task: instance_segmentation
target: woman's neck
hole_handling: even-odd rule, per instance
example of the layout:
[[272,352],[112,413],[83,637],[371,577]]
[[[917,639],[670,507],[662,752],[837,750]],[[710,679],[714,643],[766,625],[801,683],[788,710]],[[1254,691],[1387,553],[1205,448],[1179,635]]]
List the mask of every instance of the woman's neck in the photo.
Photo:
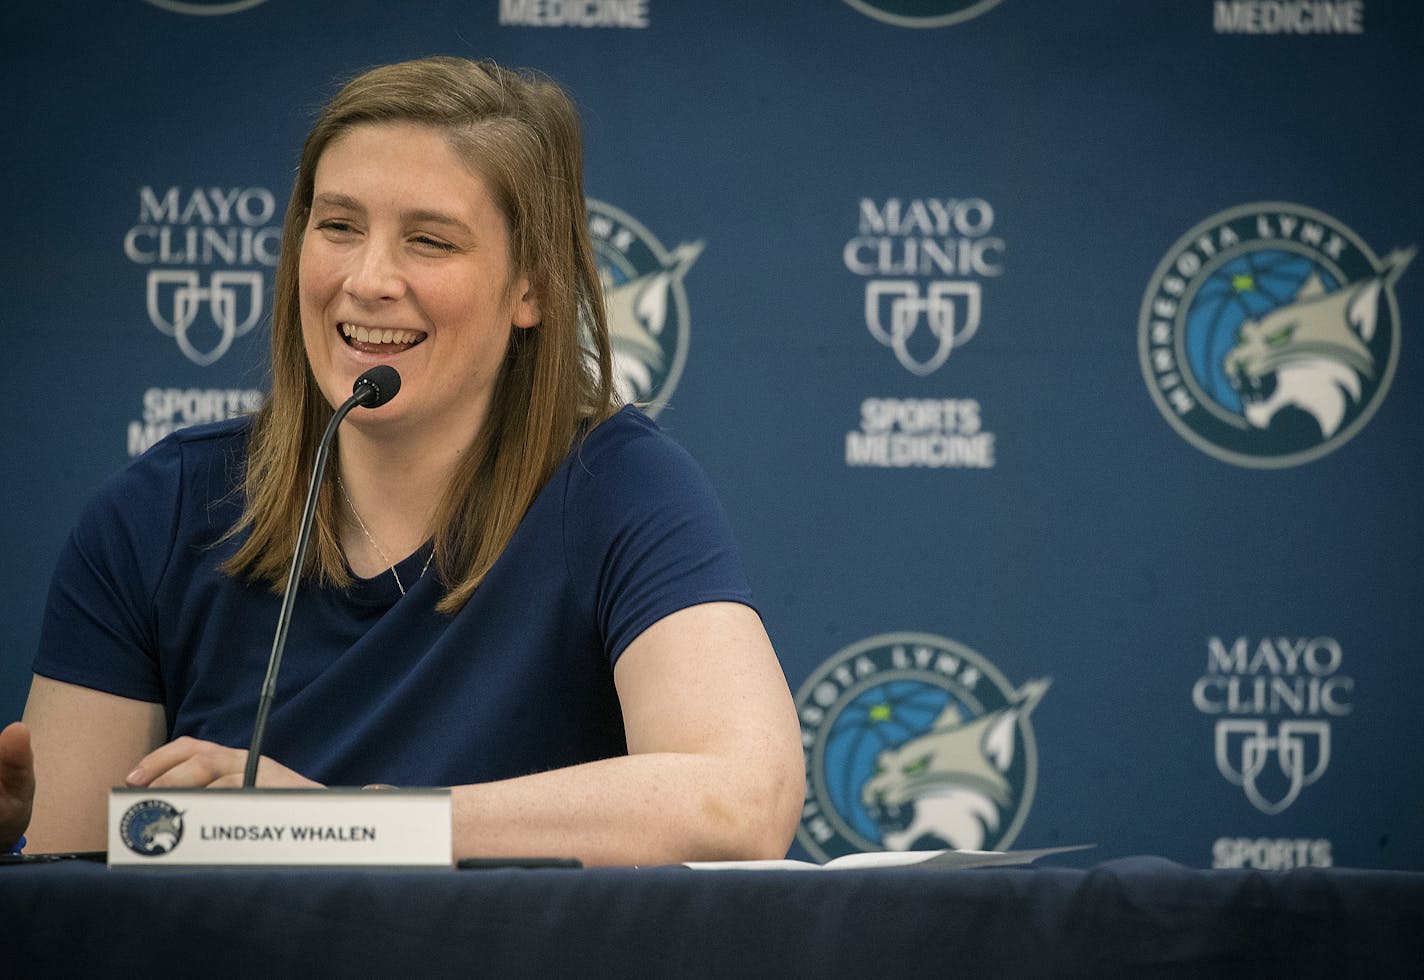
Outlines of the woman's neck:
[[353,570],[359,575],[375,574],[417,551],[433,535],[435,517],[444,495],[469,446],[442,445],[438,441],[374,438],[359,429],[344,426],[339,439],[334,463],[340,483],[339,505],[341,542]]

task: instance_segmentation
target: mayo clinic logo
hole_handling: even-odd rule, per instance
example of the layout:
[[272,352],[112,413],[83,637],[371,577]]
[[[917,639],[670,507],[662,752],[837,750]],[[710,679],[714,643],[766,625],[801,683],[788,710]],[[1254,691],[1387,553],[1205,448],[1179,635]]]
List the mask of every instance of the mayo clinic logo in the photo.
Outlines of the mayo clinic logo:
[[[1215,759],[1219,772],[1232,784],[1242,787],[1247,799],[1262,813],[1274,815],[1284,811],[1299,797],[1301,790],[1317,781],[1330,765],[1330,727],[1328,722],[1316,720],[1289,720],[1280,722],[1273,732],[1269,722],[1261,719],[1227,719],[1217,722],[1215,737]],[[1273,765],[1281,780],[1282,788],[1275,799],[1268,798],[1262,787],[1268,768]]]
[[183,835],[183,814],[165,801],[153,799],[136,803],[125,812],[120,823],[120,837],[127,848],[135,853],[147,857],[157,857],[170,852],[179,844]]
[[[263,278],[261,272],[221,271],[212,274],[206,285],[197,270],[154,270],[149,273],[147,284],[147,310],[151,321],[162,333],[175,338],[180,349],[191,361],[203,367],[213,363],[229,350],[233,341],[247,333],[256,322],[263,309]],[[195,344],[191,330],[199,314],[205,310],[219,329],[214,347],[203,351]]]
[[1002,0],[872,0],[845,0],[851,7],[872,18],[897,26],[911,28],[933,28],[951,25],[976,17],[996,6]]
[[265,269],[276,266],[280,245],[280,226],[273,223],[277,213],[276,198],[266,188],[170,188],[160,193],[146,186],[139,189],[139,217],[124,237],[124,252],[131,262],[148,268],[145,291],[146,312],[154,328],[175,340],[178,349],[197,366],[209,366],[229,352],[236,340],[249,332],[259,321],[265,309]]
[[221,15],[235,13],[249,9],[266,2],[266,0],[205,0],[146,0],[152,5],[171,12],[192,15]]
[[1374,415],[1393,380],[1399,353],[1400,319],[1393,287],[1415,254],[1415,248],[1397,249],[1380,260],[1349,228],[1320,212],[1292,203],[1256,203],[1220,212],[1190,230],[1170,249],[1153,274],[1139,313],[1139,354],[1141,370],[1155,404],[1176,431],[1198,449],[1225,462],[1252,468],[1288,467],[1319,459],[1354,437]]
[[953,640],[922,633],[893,633],[874,636],[843,649],[821,664],[796,693],[807,769],[807,794],[797,838],[819,862],[862,851],[952,848],[1001,849],[1012,843],[1027,817],[1037,780],[1037,749],[1029,717],[1051,682],[1041,678],[1014,689],[985,657]]
[[[866,285],[866,325],[875,339],[893,350],[900,363],[913,374],[926,376],[941,367],[953,349],[966,343],[976,332],[980,323],[981,297],[978,282],[931,282],[922,296],[918,283],[912,280],[879,280]],[[935,341],[922,361],[911,350],[911,340],[922,321]]]
[[879,202],[868,198],[860,200],[858,233],[845,244],[841,255],[847,271],[865,278],[864,321],[872,338],[891,350],[905,370],[924,378],[946,364],[953,350],[967,343],[978,331],[982,317],[982,278],[1001,276],[1004,239],[990,234],[996,220],[992,206],[985,199],[889,199]]
[[615,385],[621,396],[645,406],[645,411],[654,416],[666,405],[684,369],[689,343],[689,313],[683,279],[704,248],[704,241],[680,244],[669,253],[647,229],[628,214],[602,201],[587,199],[586,203],[591,240],[603,288],[613,356]]
[[1212,758],[1225,781],[1241,788],[1246,799],[1261,813],[1272,816],[1282,813],[1299,799],[1303,790],[1320,780],[1330,766],[1332,720],[1353,713],[1354,680],[1341,672],[1344,656],[1340,643],[1332,637],[1237,637],[1229,642],[1216,636],[1208,638],[1206,671],[1192,687],[1193,706],[1202,714],[1216,717]]

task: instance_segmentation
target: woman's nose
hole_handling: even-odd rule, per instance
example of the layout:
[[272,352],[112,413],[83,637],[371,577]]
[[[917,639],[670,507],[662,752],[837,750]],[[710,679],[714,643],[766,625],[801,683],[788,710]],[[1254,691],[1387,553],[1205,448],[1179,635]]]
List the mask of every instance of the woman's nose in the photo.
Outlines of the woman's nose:
[[399,263],[388,247],[373,241],[367,243],[353,258],[353,262],[344,284],[347,293],[359,301],[371,303],[398,298],[405,290],[406,285]]

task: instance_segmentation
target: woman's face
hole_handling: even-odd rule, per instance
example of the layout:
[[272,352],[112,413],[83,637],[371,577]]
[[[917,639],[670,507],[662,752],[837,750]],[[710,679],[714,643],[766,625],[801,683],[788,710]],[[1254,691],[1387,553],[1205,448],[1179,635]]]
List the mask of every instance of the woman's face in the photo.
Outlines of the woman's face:
[[464,165],[437,128],[405,123],[359,124],[329,144],[317,163],[312,207],[300,251],[299,282],[302,329],[308,360],[324,396],[334,406],[348,399],[357,376],[379,363],[397,368],[403,381],[399,396],[385,406],[351,417],[360,426],[416,422],[428,433],[463,433],[471,440],[486,416],[511,329],[536,325],[540,312],[527,280],[512,281],[509,231],[483,180]]

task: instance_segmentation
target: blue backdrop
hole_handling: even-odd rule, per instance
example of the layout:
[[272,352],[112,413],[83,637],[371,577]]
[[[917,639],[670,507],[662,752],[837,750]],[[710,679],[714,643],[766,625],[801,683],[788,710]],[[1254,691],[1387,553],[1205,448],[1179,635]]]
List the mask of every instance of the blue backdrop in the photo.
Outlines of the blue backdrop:
[[1424,120],[1424,7],[1408,1],[812,0],[791,4],[656,0],[108,0],[8,4],[0,19],[7,112],[3,328],[12,361],[0,523],[8,554],[0,568],[0,722],[21,714],[48,576],[79,505],[103,477],[173,427],[249,410],[260,400],[277,232],[302,136],[336,80],[376,63],[441,52],[542,69],[574,92],[585,118],[591,226],[607,278],[624,382],[705,465],[726,503],[802,717],[810,782],[797,856],[933,844],[994,848],[1096,842],[1088,860],[1152,852],[1192,865],[1424,867],[1418,702],[1424,687],[1424,555],[1421,350]]

